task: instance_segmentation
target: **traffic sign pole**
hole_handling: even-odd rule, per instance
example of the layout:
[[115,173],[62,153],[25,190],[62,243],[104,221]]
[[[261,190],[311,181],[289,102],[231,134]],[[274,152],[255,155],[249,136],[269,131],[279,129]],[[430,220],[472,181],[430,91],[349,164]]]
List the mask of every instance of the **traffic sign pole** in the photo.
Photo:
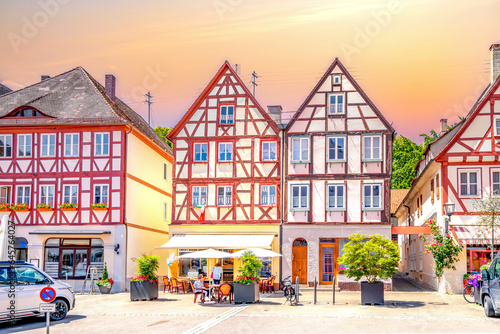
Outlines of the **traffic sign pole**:
[[50,328],[50,312],[46,312],[46,334],[49,334]]
[[[56,292],[53,288],[49,287],[44,287],[40,292],[40,297],[42,301],[46,303],[50,303],[55,300],[56,296]],[[46,313],[46,333],[49,334],[50,322],[50,313],[55,311],[55,305],[53,304],[40,304],[40,312],[45,311]]]

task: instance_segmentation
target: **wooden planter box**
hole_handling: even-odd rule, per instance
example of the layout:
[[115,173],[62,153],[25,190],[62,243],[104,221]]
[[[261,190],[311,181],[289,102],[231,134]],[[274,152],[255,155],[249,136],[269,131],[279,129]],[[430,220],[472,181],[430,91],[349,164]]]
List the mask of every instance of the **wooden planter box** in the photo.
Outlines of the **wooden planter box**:
[[53,208],[37,208],[37,211],[41,212],[52,211],[53,211]]
[[143,282],[139,282],[131,281],[130,284],[130,298],[132,301],[137,300],[152,300],[158,298],[158,283]]
[[260,301],[259,288],[258,284],[248,284],[233,283],[234,295],[234,303],[254,303]]
[[383,282],[369,283],[365,281],[361,283],[361,305],[384,305],[384,286]]

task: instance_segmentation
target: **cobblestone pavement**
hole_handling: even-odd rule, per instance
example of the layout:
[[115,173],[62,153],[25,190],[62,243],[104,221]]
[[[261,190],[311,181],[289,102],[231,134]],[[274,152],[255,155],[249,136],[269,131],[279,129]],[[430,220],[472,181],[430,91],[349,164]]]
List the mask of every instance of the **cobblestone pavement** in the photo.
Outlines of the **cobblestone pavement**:
[[[500,333],[500,318],[486,318],[481,307],[466,303],[460,295],[445,295],[432,292],[385,292],[385,305],[379,306],[366,306],[360,305],[360,292],[336,292],[336,304],[332,306],[332,292],[318,292],[317,303],[313,304],[313,292],[307,291],[300,295],[300,304],[296,306],[283,305],[284,299],[281,293],[264,295],[260,303],[251,305],[217,304],[193,304],[193,294],[177,295],[160,292],[160,300],[145,302],[130,302],[128,293],[122,293],[106,295],[78,296],[75,310],[71,311],[63,321],[52,323],[51,333],[230,333],[429,333]],[[0,324],[0,333],[45,333],[45,323],[43,318],[21,320],[17,325]]]

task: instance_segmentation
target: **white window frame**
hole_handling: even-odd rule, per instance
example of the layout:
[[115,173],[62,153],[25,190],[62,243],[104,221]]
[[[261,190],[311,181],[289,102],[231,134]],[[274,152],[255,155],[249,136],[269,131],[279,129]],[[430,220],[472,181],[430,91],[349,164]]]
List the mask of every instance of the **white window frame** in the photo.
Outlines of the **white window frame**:
[[[375,135],[363,135],[362,138],[362,147],[363,161],[382,161],[383,149],[382,139],[383,139],[382,135],[378,134],[373,134]],[[378,157],[374,157],[374,151],[375,151],[373,143],[374,142],[374,138],[379,138]],[[366,151],[365,150],[367,145],[366,144],[366,139],[370,137],[370,157],[367,157]]]
[[[345,114],[346,106],[346,102],[345,95],[344,93],[340,93],[334,92],[336,93],[329,93],[327,96],[327,111],[328,115],[341,115]],[[339,103],[339,97],[343,98],[341,103]],[[332,104],[332,97],[335,97],[335,100]],[[332,106],[333,108],[333,113],[332,110]]]
[[165,202],[163,202],[163,220],[165,221],[169,221],[168,212],[168,204],[165,200]]
[[495,117],[495,126],[494,124],[495,130],[495,136],[500,136],[500,117],[496,116],[498,117]]
[[[217,207],[230,207],[232,206],[232,202],[233,188],[232,186],[217,186],[216,192],[217,200]],[[222,201],[222,205],[220,201],[221,199],[219,193],[219,189],[223,189]]]
[[[340,85],[342,80],[341,78],[341,74],[333,74],[332,77],[332,85]],[[336,83],[337,78],[338,80]]]
[[56,134],[50,133],[52,134],[41,134],[41,138],[40,157],[55,157],[56,155]]
[[[233,160],[233,143],[231,142],[218,142],[218,153],[217,151],[218,157],[218,162],[232,162]],[[221,158],[222,146],[225,148],[224,157],[224,159]],[[230,151],[226,149],[230,146]],[[229,158],[228,156],[229,153]]]
[[[381,211],[383,208],[383,185],[380,183],[364,183],[362,187],[362,193],[363,211]],[[371,187],[370,196],[370,206],[366,207],[366,203],[365,188],[367,187]],[[379,188],[379,193],[378,197],[373,195],[373,190],[377,185]],[[378,205],[376,208],[373,204],[373,199],[376,197],[380,198],[379,199]]]
[[[208,191],[208,187],[206,186],[193,186],[192,189],[192,206],[203,205],[207,206]],[[198,200],[197,198],[198,203],[195,203],[195,189],[197,189],[198,187]],[[202,194],[203,192],[202,191],[204,187],[205,196],[203,198]],[[203,200],[204,198],[204,202]]]
[[[62,203],[73,203],[78,204],[78,185],[63,185],[62,199]],[[66,189],[69,189],[69,195],[66,195]],[[76,192],[74,191],[76,188]]]
[[168,166],[167,162],[164,162],[163,174],[163,178],[166,182],[167,181],[169,180],[168,173]]
[[[18,147],[17,156],[20,157],[32,157],[33,153],[33,136],[30,134],[19,134],[17,137],[18,141],[17,145]],[[26,150],[29,146],[29,154],[30,155],[26,154]],[[21,146],[21,138],[23,138],[23,143]],[[21,148],[23,148],[23,154],[21,154]],[[29,138],[29,145],[27,144],[28,140]]]
[[[234,124],[235,106],[236,105],[221,105],[220,107],[219,105],[220,124],[223,125],[230,125]],[[232,113],[231,117],[229,117],[229,108],[232,108]],[[223,108],[225,108],[225,115],[223,115]],[[224,119],[224,123],[223,121]]]
[[[500,169],[492,169],[491,172],[491,195],[496,197],[500,197]],[[494,173],[498,173],[499,178],[499,182],[494,182],[493,175]],[[496,184],[498,187],[498,191],[496,194],[494,190]]]
[[[291,145],[291,152],[290,150],[291,158],[291,163],[309,163],[310,161],[310,141],[311,143],[310,137],[306,136],[293,136],[290,141]],[[296,141],[298,141],[299,148],[300,154],[300,159],[298,160],[294,158],[294,146]],[[306,150],[307,155],[307,159],[303,159],[304,155],[304,150]]]
[[64,135],[64,156],[67,157],[71,157],[78,156],[79,154],[79,134],[77,133],[67,133],[65,134]]
[[[109,156],[110,154],[110,145],[111,147],[110,138],[110,133],[106,132],[101,132],[103,133],[95,133],[94,136],[95,143],[94,144],[94,151],[96,156]],[[107,145],[104,140],[107,136]],[[98,143],[98,137],[100,137],[100,143]]]
[[[277,143],[276,141],[262,141],[261,145],[262,155],[262,161],[276,161],[278,160],[278,156]],[[268,152],[267,157],[264,150],[264,145],[268,144]],[[274,153],[276,157],[273,160],[271,157],[272,148],[274,145]]]
[[[16,204],[27,204],[29,207],[30,205],[31,193],[31,186],[29,185],[19,185],[17,186],[16,187]],[[23,189],[22,193],[23,193],[21,196],[19,195],[21,187]]]
[[[346,185],[343,183],[327,183],[326,188],[326,211],[345,211],[346,209],[345,205],[346,201]],[[334,200],[335,205],[334,206],[330,206],[330,187],[335,187],[335,191]],[[342,206],[338,206],[338,187],[342,188],[343,192],[342,201]]]
[[[269,207],[269,206],[273,207],[277,205],[277,186],[275,185],[261,185],[260,194],[260,205]],[[271,189],[274,189],[274,199],[272,194],[271,193]]]
[[[95,186],[94,184],[93,203],[105,203],[109,205],[109,200],[110,194],[109,189],[109,185],[105,184],[96,184]],[[97,193],[97,189],[99,189],[99,192],[101,200],[99,201],[95,200],[97,199],[96,195]],[[103,189],[106,189],[106,195],[102,194],[104,193]]]
[[[326,161],[329,162],[345,162],[346,160],[346,144],[347,140],[346,136],[327,136],[327,143],[326,147],[327,147],[326,157]],[[338,148],[335,148],[335,155],[334,159],[330,158],[330,139],[335,139],[336,145],[337,145],[338,140],[341,139],[343,140],[343,158],[341,159],[338,158]]]
[[[310,209],[310,185],[308,184],[291,184],[290,187],[290,211],[309,211]],[[299,205],[298,207],[294,207],[294,198],[293,191],[294,193],[294,188],[299,188],[299,192],[298,201]],[[305,186],[306,192],[306,206],[302,206],[302,200],[303,196],[302,194],[302,190]]]
[[[12,135],[11,135],[4,134],[0,135],[0,140],[2,144],[0,147],[0,149],[2,149],[0,156],[0,158],[11,158],[12,156]],[[10,154],[8,154],[7,155],[9,147],[10,149]]]
[[12,202],[12,187],[10,186],[0,186],[0,203],[6,203],[11,204]]
[[[208,162],[209,154],[209,147],[208,142],[196,142],[194,143],[193,144],[193,162],[198,163],[203,163]],[[200,160],[197,160],[196,157],[196,147],[199,146],[200,146]],[[203,146],[206,146],[206,159],[202,159],[203,157],[203,149],[202,151]]]
[[[479,169],[459,169],[458,172],[459,195],[460,198],[476,198],[480,197],[480,191],[481,187],[480,186],[481,174]],[[472,184],[470,181],[470,175],[473,173],[477,174],[476,175],[476,194],[471,196],[470,192],[470,188]],[[463,194],[462,191],[462,174],[466,174],[467,176],[467,194]]]
[[53,207],[55,203],[55,186],[53,185],[40,185],[40,192],[38,200],[39,204],[43,203],[48,204],[52,204]]

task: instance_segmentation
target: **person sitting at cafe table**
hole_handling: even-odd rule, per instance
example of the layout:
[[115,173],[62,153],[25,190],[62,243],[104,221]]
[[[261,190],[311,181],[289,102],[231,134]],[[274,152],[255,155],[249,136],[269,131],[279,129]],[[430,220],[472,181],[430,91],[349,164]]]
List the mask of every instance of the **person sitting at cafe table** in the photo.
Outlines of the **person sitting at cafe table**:
[[208,297],[209,293],[209,290],[205,288],[203,282],[203,278],[204,276],[200,274],[199,276],[198,274],[198,280],[197,280],[193,283],[194,293],[197,294],[202,294],[201,299],[202,302],[205,302],[205,298]]
[[222,271],[221,264],[219,263],[217,263],[214,268],[212,272],[212,277],[214,281],[214,284],[220,284],[221,277],[222,275]]

